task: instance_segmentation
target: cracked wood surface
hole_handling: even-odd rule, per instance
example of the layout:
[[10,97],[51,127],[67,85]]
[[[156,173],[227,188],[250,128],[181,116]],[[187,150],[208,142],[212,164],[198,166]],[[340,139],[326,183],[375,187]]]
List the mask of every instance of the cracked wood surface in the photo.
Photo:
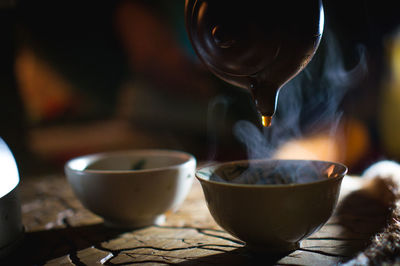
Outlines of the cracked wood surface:
[[358,178],[346,177],[342,187],[340,203],[331,219],[317,232],[302,242],[300,248],[288,255],[279,257],[265,254],[252,254],[245,249],[243,243],[230,235],[216,225],[209,213],[204,200],[200,184],[196,180],[188,197],[177,212],[167,214],[166,222],[161,226],[152,226],[130,231],[107,228],[102,224],[102,219],[85,209],[75,197],[64,176],[55,175],[24,179],[20,187],[23,221],[26,231],[24,240],[19,249],[5,260],[3,265],[94,265],[98,264],[113,265],[133,265],[137,264],[162,265],[291,265],[331,265],[349,260],[366,247],[373,235],[384,227],[388,212],[377,202],[369,198],[359,190],[355,190],[362,181]]

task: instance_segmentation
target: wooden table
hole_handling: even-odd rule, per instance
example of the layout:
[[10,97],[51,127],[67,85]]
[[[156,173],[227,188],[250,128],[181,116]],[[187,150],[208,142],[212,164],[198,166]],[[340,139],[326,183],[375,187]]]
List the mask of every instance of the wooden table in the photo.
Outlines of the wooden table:
[[63,175],[46,176],[27,178],[20,185],[23,219],[26,231],[24,240],[20,247],[0,265],[93,265],[98,264],[115,265],[148,264],[157,265],[258,265],[274,264],[281,265],[323,265],[336,264],[350,259],[367,246],[371,237],[384,226],[387,211],[377,202],[356,191],[360,184],[360,178],[345,177],[342,188],[340,203],[335,214],[321,230],[302,242],[300,249],[284,257],[277,257],[269,255],[254,255],[243,248],[243,243],[222,230],[215,223],[209,213],[204,200],[200,184],[196,179],[188,197],[181,208],[175,213],[168,213],[166,223],[161,226],[154,226],[128,231],[107,228],[102,224],[102,219],[86,210],[76,198]]

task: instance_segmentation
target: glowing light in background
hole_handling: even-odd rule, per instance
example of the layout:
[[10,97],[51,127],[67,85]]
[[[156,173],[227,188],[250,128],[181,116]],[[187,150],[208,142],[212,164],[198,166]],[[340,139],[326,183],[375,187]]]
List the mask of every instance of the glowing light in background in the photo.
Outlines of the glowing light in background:
[[0,198],[4,196],[14,189],[18,185],[19,181],[19,175],[17,165],[13,156],[9,148],[2,138],[0,138],[0,168],[1,172],[0,177]]

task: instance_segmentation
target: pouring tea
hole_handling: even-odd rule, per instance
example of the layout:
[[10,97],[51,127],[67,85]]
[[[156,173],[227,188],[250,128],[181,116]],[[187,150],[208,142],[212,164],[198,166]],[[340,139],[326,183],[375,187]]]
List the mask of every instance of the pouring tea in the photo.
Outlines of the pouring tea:
[[322,36],[324,23],[324,14],[321,0],[293,1],[238,1],[220,0],[216,1],[204,0],[185,0],[185,14],[186,26],[190,40],[197,54],[210,71],[223,80],[233,85],[248,90],[252,96],[264,126],[269,126],[275,111],[280,88],[294,77],[307,66],[318,48]]

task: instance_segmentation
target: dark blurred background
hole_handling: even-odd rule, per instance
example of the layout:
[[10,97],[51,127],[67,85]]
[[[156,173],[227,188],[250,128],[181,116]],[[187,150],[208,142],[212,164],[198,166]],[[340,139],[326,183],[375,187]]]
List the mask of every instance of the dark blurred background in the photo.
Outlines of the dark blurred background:
[[[163,148],[178,149],[193,153],[199,161],[243,159],[247,157],[246,148],[232,132],[237,121],[246,120],[259,127],[259,118],[248,93],[228,85],[214,77],[198,60],[187,37],[184,22],[184,0],[155,0],[151,1],[125,0],[90,3],[83,1],[21,1],[0,1],[0,83],[1,91],[0,134],[10,146],[17,159],[21,172],[28,175],[36,172],[61,170],[66,160],[77,155],[120,149]],[[299,88],[305,105],[310,98],[325,91],[316,77],[322,76],[331,62],[326,57],[335,42],[335,64],[340,61],[341,71],[354,79],[341,85],[346,91],[340,99],[340,120],[325,119],[323,124],[315,115],[324,105],[302,112],[298,122],[301,135],[276,148],[276,157],[289,158],[315,158],[340,161],[348,165],[351,173],[359,173],[370,164],[380,159],[400,160],[400,37],[399,33],[400,19],[396,5],[390,1],[357,0],[353,1],[325,1],[325,33],[320,48],[305,73],[296,78],[305,80],[306,85]],[[278,104],[277,119],[285,113],[285,105]],[[336,132],[322,130],[335,122]],[[288,89],[281,97],[292,97]],[[327,153],[328,145],[333,150]]]

